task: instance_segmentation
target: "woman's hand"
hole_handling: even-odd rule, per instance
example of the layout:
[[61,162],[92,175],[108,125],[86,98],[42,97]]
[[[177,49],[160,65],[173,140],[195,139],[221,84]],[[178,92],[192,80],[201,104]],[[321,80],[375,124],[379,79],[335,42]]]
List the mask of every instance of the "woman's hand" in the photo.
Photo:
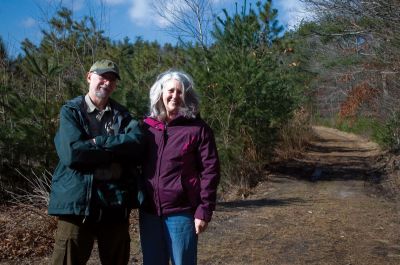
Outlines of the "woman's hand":
[[195,226],[196,234],[198,235],[206,230],[207,226],[208,226],[208,222],[204,221],[205,220],[195,219]]

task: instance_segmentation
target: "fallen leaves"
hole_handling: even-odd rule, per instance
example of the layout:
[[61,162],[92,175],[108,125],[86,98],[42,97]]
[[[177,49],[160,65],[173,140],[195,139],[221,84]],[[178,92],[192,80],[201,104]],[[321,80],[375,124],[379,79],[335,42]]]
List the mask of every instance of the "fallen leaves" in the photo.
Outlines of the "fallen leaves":
[[56,221],[54,217],[47,216],[39,214],[38,211],[34,211],[21,205],[15,205],[11,206],[1,206],[0,209],[0,260],[15,260],[28,257],[36,257],[48,255],[52,250],[54,242],[53,238],[53,234],[56,227]]

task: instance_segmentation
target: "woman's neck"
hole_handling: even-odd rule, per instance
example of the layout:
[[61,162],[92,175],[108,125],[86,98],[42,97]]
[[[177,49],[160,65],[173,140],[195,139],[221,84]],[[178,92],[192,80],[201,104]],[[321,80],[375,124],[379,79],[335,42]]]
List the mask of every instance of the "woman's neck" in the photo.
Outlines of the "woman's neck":
[[170,122],[177,117],[177,113],[167,113],[166,117],[165,119],[168,124]]
[[170,123],[174,118],[175,117],[167,116],[165,120],[167,122],[165,123]]

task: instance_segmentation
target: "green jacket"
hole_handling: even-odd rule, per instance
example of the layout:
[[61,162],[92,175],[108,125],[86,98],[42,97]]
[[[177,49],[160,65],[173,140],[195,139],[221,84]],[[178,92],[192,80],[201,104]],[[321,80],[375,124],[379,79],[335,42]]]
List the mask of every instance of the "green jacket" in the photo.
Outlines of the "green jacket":
[[95,136],[96,145],[91,140],[88,122],[83,112],[82,104],[85,96],[80,96],[69,101],[61,108],[60,119],[60,126],[54,140],[58,156],[60,161],[53,175],[48,211],[49,215],[78,215],[89,216],[93,187],[93,174],[97,167],[107,165],[116,162],[122,164],[122,171],[121,178],[117,180],[108,180],[106,184],[109,190],[111,201],[109,202],[112,207],[124,207],[129,209],[137,206],[137,167],[142,150],[142,134],[137,122],[133,120],[126,108],[110,99],[112,109],[114,117],[114,128],[115,136]]

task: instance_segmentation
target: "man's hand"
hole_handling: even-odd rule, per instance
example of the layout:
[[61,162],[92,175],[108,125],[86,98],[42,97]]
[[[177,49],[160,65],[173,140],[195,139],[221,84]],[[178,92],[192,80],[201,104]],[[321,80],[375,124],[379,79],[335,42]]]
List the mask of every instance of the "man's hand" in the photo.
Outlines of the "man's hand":
[[206,221],[198,219],[195,219],[195,226],[196,234],[198,235],[206,230],[206,229],[208,225],[208,223]]

